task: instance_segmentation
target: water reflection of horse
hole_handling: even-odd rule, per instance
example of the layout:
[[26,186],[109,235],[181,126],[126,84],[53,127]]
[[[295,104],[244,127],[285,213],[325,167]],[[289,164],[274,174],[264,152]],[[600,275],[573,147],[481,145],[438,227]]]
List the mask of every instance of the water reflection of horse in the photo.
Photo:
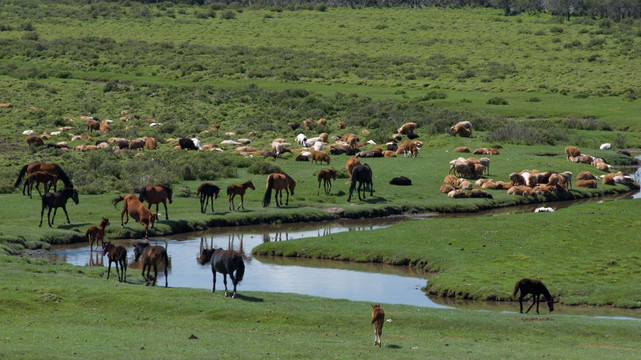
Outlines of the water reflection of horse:
[[528,294],[533,294],[533,300],[531,305],[526,312],[527,314],[536,302],[537,307],[536,310],[539,315],[539,305],[540,295],[544,295],[547,299],[547,303],[550,313],[554,310],[553,302],[554,303],[552,296],[544,284],[540,280],[524,278],[516,283],[512,296],[515,297],[520,289],[520,295],[519,299],[520,305],[520,313],[523,313],[523,301],[524,297]]
[[318,190],[317,195],[319,195],[321,186],[321,181],[323,181],[323,186],[325,193],[325,194],[329,194],[331,190],[332,185],[331,180],[336,180],[336,176],[337,172],[335,169],[324,169],[320,171],[319,172],[317,176],[318,182]]
[[[41,196],[41,217],[39,227],[41,227],[43,219],[43,215],[46,207],[48,210],[48,224],[51,228],[56,217],[55,216],[58,208],[62,208],[65,214],[67,222],[70,224],[70,222],[66,208],[66,203],[69,198],[73,200],[75,204],[79,204],[79,199],[77,190],[71,188],[67,188],[61,191],[53,193],[46,193]],[[52,219],[49,217],[53,208],[54,212]]]
[[[122,196],[112,199],[112,203],[115,207],[119,201],[124,200],[124,205],[121,214],[121,227],[124,227],[124,224],[128,223],[130,215],[136,221],[145,227],[145,237],[148,238],[148,228],[150,223],[153,229],[156,216],[156,214],[151,212],[134,194],[126,194],[124,197]],[[126,220],[123,224],[123,217],[126,213]]]
[[208,203],[211,199],[211,209],[214,213],[214,199],[217,199],[220,189],[219,187],[213,184],[205,182],[200,185],[197,190],[197,193],[200,197],[200,201],[201,213],[205,214],[207,207]]
[[[49,164],[38,162],[33,162],[29,164],[22,167],[20,171],[17,179],[14,185],[17,188],[25,174],[28,176],[37,171],[42,171],[48,173],[56,178],[52,183],[54,190],[54,192],[57,191],[57,183],[58,179],[63,181],[65,188],[73,188],[73,184],[68,176],[62,169],[59,165],[55,164]],[[24,196],[27,185],[27,182],[25,181],[22,192]]]
[[[372,169],[366,164],[359,164],[354,167],[352,171],[351,182],[349,191],[348,202],[350,201],[357,182],[358,182],[358,189],[357,191],[359,200],[365,200],[365,193],[369,187],[370,193],[370,197],[373,196]],[[363,196],[361,199],[361,188],[363,188]]]
[[241,199],[239,206],[236,210],[240,209],[242,207],[244,211],[244,195],[248,187],[255,191],[255,188],[251,180],[249,180],[242,184],[233,184],[228,186],[226,190],[228,196],[229,208],[230,212],[234,207],[234,196],[239,195]]
[[227,274],[234,284],[232,298],[235,298],[237,285],[243,279],[245,268],[244,262],[240,253],[232,250],[215,249],[202,249],[198,261],[202,266],[211,261],[211,265],[213,277],[213,283],[212,292],[215,292],[216,278],[216,273],[219,272],[223,274],[225,290],[225,296],[228,297],[227,280]]
[[[126,249],[122,246],[117,246],[117,247],[110,242],[104,243],[103,241],[102,246],[102,256],[107,255],[109,260],[107,280],[108,278],[109,280],[111,265],[113,261],[115,264],[119,282],[126,282],[127,260],[127,253]],[[118,269],[120,264],[120,270]]]
[[156,217],[158,213],[158,204],[161,203],[164,205],[165,211],[165,217],[168,221],[168,214],[166,201],[168,200],[171,205],[172,203],[172,190],[169,186],[163,185],[149,185],[141,188],[139,195],[139,201],[141,202],[148,201],[148,208],[151,208],[152,203],[156,205]]
[[[296,181],[288,175],[283,172],[279,173],[273,173],[268,176],[266,186],[266,190],[263,201],[263,206],[265,207],[269,206],[271,199],[271,195],[272,189],[276,190],[274,198],[276,202],[276,206],[283,206],[282,205],[282,191],[285,190],[287,194],[286,201],[285,205],[288,205],[289,194],[294,195],[294,190],[296,185]],[[279,193],[280,195],[280,205],[279,204]]]
[[[142,275],[145,281],[145,284],[155,286],[157,278],[158,270],[158,265],[164,265],[165,282],[165,287],[168,287],[168,266],[169,262],[167,252],[165,248],[161,246],[152,246],[148,243],[144,242],[140,242],[134,245],[134,253],[135,257],[134,262],[137,262],[141,257],[142,269]],[[150,272],[153,265],[154,271],[153,279],[150,275]],[[147,270],[147,274],[145,276],[145,270]]]

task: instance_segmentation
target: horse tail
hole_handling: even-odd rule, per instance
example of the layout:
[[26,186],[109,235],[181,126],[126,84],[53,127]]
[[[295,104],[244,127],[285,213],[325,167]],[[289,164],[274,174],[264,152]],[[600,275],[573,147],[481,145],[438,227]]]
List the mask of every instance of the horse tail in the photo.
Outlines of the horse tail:
[[516,297],[517,292],[518,293],[521,281],[517,281],[515,285],[514,290],[512,296],[513,298]]
[[55,164],[55,168],[58,173],[60,180],[62,180],[65,186],[65,188],[73,188],[73,185],[69,177],[68,176],[62,169],[59,165]]
[[237,283],[240,283],[243,279],[244,274],[245,270],[245,266],[243,261],[241,257],[239,257],[239,260],[237,265],[236,274],[236,279]]
[[351,199],[351,197],[355,188],[357,180],[356,182],[356,180],[353,173],[352,174],[351,181],[349,190],[348,203]]
[[22,179],[26,173],[28,165],[26,165],[21,168],[21,169],[17,179],[14,185],[14,187],[18,187]]
[[146,187],[142,187],[139,193],[139,198],[138,198],[140,202],[144,202],[146,194]]
[[111,202],[114,206],[114,208],[117,204],[119,202],[125,199],[124,198],[122,195],[119,195],[118,197],[111,200]]
[[269,177],[268,175],[266,190],[263,201],[263,207],[265,207],[269,206],[271,198],[271,195],[272,189],[274,185],[274,177],[270,175]]

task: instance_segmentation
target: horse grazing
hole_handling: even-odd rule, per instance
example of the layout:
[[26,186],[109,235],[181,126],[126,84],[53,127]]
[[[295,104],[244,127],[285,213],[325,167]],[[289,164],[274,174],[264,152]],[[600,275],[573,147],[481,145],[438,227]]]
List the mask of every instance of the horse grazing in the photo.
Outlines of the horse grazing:
[[329,194],[331,190],[332,185],[331,180],[336,180],[336,177],[337,171],[333,169],[324,169],[319,172],[317,176],[318,182],[318,191],[317,196],[320,193],[321,181],[323,181],[323,185],[325,193],[325,194]]
[[[112,199],[112,203],[115,207],[118,202],[124,200],[124,205],[121,214],[121,228],[129,221],[129,215],[131,217],[145,227],[145,237],[148,238],[148,230],[149,224],[153,229],[155,220],[157,214],[153,213],[133,194],[128,194],[123,197],[122,196]],[[127,218],[123,224],[123,217],[126,213]]]
[[[108,274],[107,279],[109,279],[111,266],[111,263],[114,262],[115,264],[119,282],[126,282],[127,260],[127,253],[126,249],[122,246],[115,246],[110,242],[104,243],[103,241],[102,248],[103,249],[102,254],[103,258],[107,253],[109,262],[108,269]],[[119,271],[119,264],[121,269]]]
[[[48,224],[51,228],[58,208],[62,208],[65,213],[67,222],[70,224],[70,222],[66,208],[66,203],[69,198],[73,200],[76,205],[79,203],[79,199],[77,190],[70,188],[68,188],[61,191],[53,193],[48,192],[41,196],[41,217],[39,227],[41,227],[45,208],[48,208]],[[53,208],[54,212],[53,216],[50,221],[50,215]]]
[[241,199],[237,210],[242,207],[244,211],[244,195],[248,187],[255,191],[255,187],[250,179],[248,181],[242,184],[233,184],[228,186],[226,190],[228,195],[229,211],[233,210],[234,206],[233,198],[237,195],[239,195]]
[[213,205],[214,199],[217,199],[220,189],[219,187],[213,184],[205,182],[200,185],[197,190],[197,193],[200,197],[200,201],[201,213],[205,214],[209,200],[211,199],[211,208],[214,213],[214,207]]
[[[167,275],[168,271],[168,257],[166,249],[161,246],[150,246],[149,243],[144,242],[140,242],[134,245],[134,253],[135,257],[134,261],[137,262],[142,256],[142,275],[145,280],[146,285],[152,284],[152,286],[156,286],[156,282],[159,264],[164,264],[165,282],[166,280],[165,287],[168,287]],[[154,269],[154,276],[150,278],[150,272],[152,265]],[[145,269],[147,269],[147,275],[145,275]]]
[[[29,164],[22,167],[15,183],[14,182],[14,187],[18,187],[22,179],[26,173],[27,177],[37,171],[43,171],[48,173],[51,175],[56,177],[52,184],[55,192],[57,189],[57,183],[58,179],[63,181],[65,188],[73,188],[73,184],[68,176],[62,169],[59,165],[55,164],[49,164],[38,162],[33,162]],[[24,196],[27,185],[26,180],[22,192]]]
[[382,330],[384,323],[384,319],[385,315],[384,311],[380,306],[380,304],[373,304],[372,307],[373,308],[372,315],[372,319],[371,323],[374,327],[374,345],[380,347],[381,347],[381,340]]
[[[358,181],[358,187],[357,191],[359,200],[365,200],[365,193],[369,187],[370,192],[370,196],[373,196],[372,169],[366,164],[360,164],[355,166],[352,170],[351,182],[349,191],[348,202],[350,202],[354,190]],[[363,189],[363,196],[361,199],[361,186]]]
[[141,188],[139,195],[139,201],[142,202],[147,201],[148,203],[147,207],[151,208],[152,203],[156,205],[156,217],[158,213],[158,204],[161,203],[164,205],[165,211],[165,216],[168,221],[168,213],[166,203],[167,199],[171,205],[172,203],[172,188],[168,186],[162,185],[149,185]]
[[96,226],[91,226],[87,229],[86,234],[86,238],[90,245],[90,251],[92,251],[92,247],[95,240],[97,247],[100,240],[104,246],[104,234],[106,226],[111,224],[107,218],[102,218],[100,225]]
[[[285,205],[288,205],[288,201],[290,193],[291,192],[292,197],[294,194],[294,190],[296,185],[296,181],[288,175],[283,172],[279,173],[273,173],[268,176],[266,186],[266,190],[263,201],[263,206],[265,207],[269,206],[270,202],[272,189],[276,190],[275,195],[276,206],[281,206],[282,204],[282,190],[285,190],[287,194],[286,201]],[[280,193],[280,205],[278,196]]]
[[223,275],[225,290],[225,297],[228,297],[227,282],[227,276],[228,274],[234,286],[233,291],[232,298],[235,298],[237,285],[243,279],[245,268],[244,262],[241,256],[238,252],[232,250],[214,249],[202,249],[199,259],[199,264],[204,265],[211,260],[211,264],[213,276],[213,285],[212,292],[215,292],[216,276],[216,272],[222,273]]
[[43,171],[35,171],[28,176],[25,184],[27,187],[27,195],[32,199],[32,191],[34,184],[40,196],[43,196],[39,189],[39,185],[43,183],[43,191],[48,193],[50,185],[55,184],[58,180],[57,176]]
[[527,310],[526,312],[527,314],[536,302],[537,307],[536,310],[539,315],[539,302],[541,294],[545,296],[547,300],[547,304],[550,312],[554,310],[553,302],[554,304],[553,298],[544,284],[540,280],[524,278],[516,283],[515,286],[512,297],[515,297],[520,289],[520,295],[519,299],[520,305],[520,313],[523,313],[523,301],[524,297],[528,294],[533,294],[533,301],[531,306]]

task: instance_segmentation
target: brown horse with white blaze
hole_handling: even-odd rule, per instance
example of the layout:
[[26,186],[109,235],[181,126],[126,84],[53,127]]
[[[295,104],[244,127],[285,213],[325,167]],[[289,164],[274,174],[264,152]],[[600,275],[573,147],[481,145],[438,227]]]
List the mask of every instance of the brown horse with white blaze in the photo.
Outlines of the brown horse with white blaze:
[[[154,213],[148,208],[133,194],[126,194],[124,197],[120,196],[112,200],[112,203],[115,207],[117,203],[124,200],[124,205],[121,214],[121,227],[124,227],[124,224],[128,223],[130,215],[136,221],[145,227],[145,237],[148,238],[148,229],[150,224],[153,229],[156,216],[157,214]],[[123,224],[123,215],[127,217],[125,222]]]
[[[266,207],[270,205],[271,195],[272,189],[276,190],[275,195],[276,206],[282,206],[282,191],[285,190],[287,194],[286,199],[285,205],[288,205],[288,201],[290,193],[291,192],[292,197],[294,194],[294,190],[296,185],[296,181],[288,175],[283,172],[279,173],[273,173],[268,176],[266,186],[266,190],[263,201],[263,206]],[[279,202],[279,194],[280,196],[280,205]]]
[[516,283],[515,286],[512,297],[515,297],[520,290],[520,295],[519,299],[520,305],[520,313],[523,313],[523,301],[524,297],[528,294],[533,294],[533,301],[531,305],[526,312],[527,314],[536,302],[537,308],[536,310],[539,315],[539,307],[540,295],[544,295],[547,299],[547,303],[550,313],[554,310],[553,302],[554,303],[552,296],[544,284],[540,280],[524,278]]
[[161,203],[164,205],[165,211],[165,217],[168,221],[167,200],[172,205],[172,188],[168,186],[164,185],[149,185],[141,188],[139,195],[139,201],[143,202],[146,201],[148,202],[148,206],[150,209],[152,204],[156,204],[156,214],[158,214],[158,204]]
[[236,210],[240,210],[241,206],[244,211],[244,195],[248,187],[255,191],[255,187],[250,179],[248,181],[242,184],[233,184],[228,186],[226,190],[228,196],[229,208],[230,212],[234,207],[234,196],[239,195],[241,199],[239,206]]

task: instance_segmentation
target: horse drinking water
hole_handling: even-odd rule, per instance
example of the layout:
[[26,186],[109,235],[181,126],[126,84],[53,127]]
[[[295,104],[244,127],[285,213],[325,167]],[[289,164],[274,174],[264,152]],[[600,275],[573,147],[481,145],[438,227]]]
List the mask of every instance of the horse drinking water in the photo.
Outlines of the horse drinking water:
[[[48,208],[48,224],[51,228],[58,208],[62,208],[65,214],[67,222],[70,224],[70,222],[66,208],[66,203],[69,198],[73,200],[75,204],[79,203],[78,191],[72,188],[68,188],[61,191],[53,193],[46,193],[41,196],[41,217],[39,227],[41,227],[45,208]],[[51,209],[55,210],[53,216],[50,221]]]
[[200,185],[197,190],[197,194],[201,197],[200,198],[201,213],[205,214],[207,207],[208,203],[211,199],[211,207],[213,213],[214,211],[214,207],[213,205],[214,199],[217,199],[220,190],[219,186],[206,182]]
[[255,188],[251,180],[249,180],[242,184],[233,184],[228,186],[226,190],[227,191],[229,206],[229,211],[233,210],[234,206],[233,198],[237,195],[239,195],[241,199],[239,206],[236,210],[240,209],[242,207],[244,211],[244,195],[248,187],[255,191]]
[[541,294],[545,296],[547,300],[547,304],[550,312],[554,310],[553,302],[554,303],[552,296],[544,284],[540,280],[524,278],[516,283],[512,297],[513,296],[514,298],[520,289],[520,295],[519,299],[520,307],[520,313],[523,313],[523,301],[524,297],[528,294],[533,294],[533,301],[531,306],[526,310],[527,314],[536,302],[537,308],[537,314],[539,314],[539,302]]
[[[127,260],[127,253],[126,249],[122,246],[115,246],[110,242],[104,243],[103,241],[102,246],[102,256],[108,255],[109,262],[108,269],[108,274],[107,279],[109,279],[111,266],[111,263],[114,262],[115,264],[119,282],[126,282]],[[119,264],[121,269],[119,272]]]
[[161,185],[149,185],[141,188],[139,195],[139,201],[141,202],[148,201],[148,208],[151,208],[152,203],[156,205],[156,216],[158,212],[158,204],[161,203],[164,205],[165,211],[165,217],[168,221],[168,214],[166,201],[168,200],[171,205],[172,203],[172,190],[169,186]]
[[235,298],[237,285],[243,279],[245,268],[244,262],[241,255],[237,252],[232,250],[225,250],[221,249],[202,249],[199,259],[199,262],[202,266],[211,261],[213,280],[213,285],[212,292],[215,292],[216,276],[216,272],[222,273],[225,287],[225,297],[228,297],[227,282],[227,276],[228,274],[234,286],[233,291],[232,298]]
[[[161,246],[152,246],[148,243],[144,242],[140,242],[134,245],[134,253],[135,257],[134,261],[136,262],[142,257],[142,275],[145,281],[145,284],[155,286],[156,282],[159,264],[164,264],[165,282],[166,280],[165,287],[168,287],[167,277],[168,275],[168,257],[166,249]],[[150,272],[152,265],[154,269],[154,274],[153,279],[150,275]],[[145,275],[145,270],[147,270],[147,275]]]
[[[273,173],[268,176],[266,186],[266,190],[263,201],[263,206],[266,207],[270,205],[271,195],[272,189],[276,190],[274,198],[276,202],[276,206],[282,206],[282,191],[285,190],[287,194],[286,199],[285,205],[288,205],[288,201],[290,193],[291,192],[292,197],[294,194],[294,190],[296,185],[296,181],[288,175],[283,172],[279,173]],[[280,196],[280,205],[279,202],[279,194]]]

